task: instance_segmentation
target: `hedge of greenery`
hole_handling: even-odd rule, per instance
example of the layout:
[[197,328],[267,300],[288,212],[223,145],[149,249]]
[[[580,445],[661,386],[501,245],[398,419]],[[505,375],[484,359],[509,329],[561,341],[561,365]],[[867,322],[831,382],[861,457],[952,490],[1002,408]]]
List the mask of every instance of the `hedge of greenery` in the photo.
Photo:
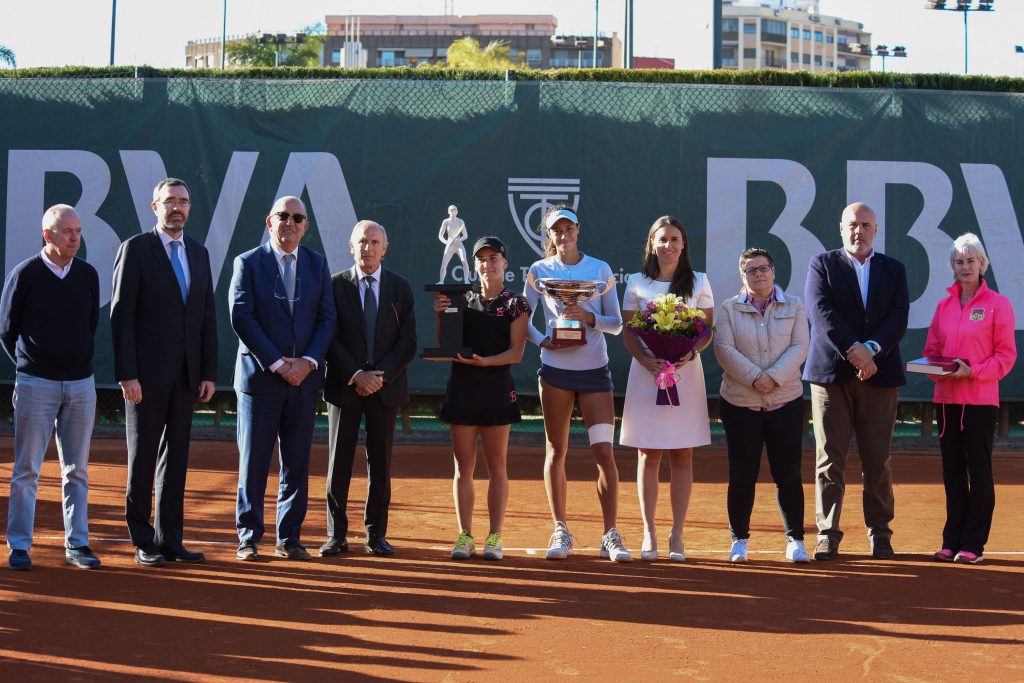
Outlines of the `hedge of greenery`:
[[[1024,78],[955,75],[951,74],[904,74],[863,71],[817,73],[774,70],[692,70],[560,69],[516,71],[513,77],[523,81],[574,81],[783,86],[839,88],[893,88],[1024,93]],[[81,79],[133,78],[302,79],[316,80],[355,79],[453,80],[506,80],[506,71],[478,71],[457,69],[396,67],[363,69],[280,67],[221,70],[217,69],[162,69],[146,66],[116,66],[112,67],[67,67],[0,70],[0,78],[48,78]]]

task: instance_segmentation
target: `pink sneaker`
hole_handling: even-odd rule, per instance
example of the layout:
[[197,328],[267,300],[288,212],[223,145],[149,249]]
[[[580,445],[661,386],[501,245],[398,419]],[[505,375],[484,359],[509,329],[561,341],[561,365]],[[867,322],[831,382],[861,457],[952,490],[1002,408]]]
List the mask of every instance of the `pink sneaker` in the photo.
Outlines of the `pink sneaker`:
[[946,548],[942,548],[942,549],[934,553],[933,556],[934,559],[939,561],[950,562],[954,561],[955,557],[955,553],[950,549]]
[[984,556],[967,551],[959,551],[953,560],[958,563],[965,563],[976,564],[983,561],[983,557]]

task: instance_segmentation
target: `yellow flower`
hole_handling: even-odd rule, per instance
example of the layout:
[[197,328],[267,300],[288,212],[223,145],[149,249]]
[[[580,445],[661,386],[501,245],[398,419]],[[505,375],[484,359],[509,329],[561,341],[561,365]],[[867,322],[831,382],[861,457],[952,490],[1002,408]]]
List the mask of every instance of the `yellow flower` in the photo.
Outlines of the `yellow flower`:
[[662,331],[670,331],[675,329],[676,325],[681,322],[677,317],[675,311],[667,312],[659,311],[651,316],[655,324],[654,325],[655,329]]

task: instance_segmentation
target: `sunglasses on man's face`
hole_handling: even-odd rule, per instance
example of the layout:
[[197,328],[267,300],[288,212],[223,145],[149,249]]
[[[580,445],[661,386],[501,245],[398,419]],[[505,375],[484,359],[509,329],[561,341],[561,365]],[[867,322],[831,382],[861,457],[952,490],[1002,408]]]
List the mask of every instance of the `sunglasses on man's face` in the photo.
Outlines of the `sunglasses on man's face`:
[[281,222],[287,222],[291,218],[296,225],[303,223],[306,219],[305,214],[297,213],[290,214],[287,212],[278,212],[271,214]]

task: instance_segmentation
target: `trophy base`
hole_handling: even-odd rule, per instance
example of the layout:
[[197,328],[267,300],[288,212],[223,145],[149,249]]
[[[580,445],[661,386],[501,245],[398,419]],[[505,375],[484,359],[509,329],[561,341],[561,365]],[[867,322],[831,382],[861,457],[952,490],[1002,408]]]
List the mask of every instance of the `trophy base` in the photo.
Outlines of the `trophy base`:
[[581,346],[586,344],[586,338],[585,331],[581,328],[571,328],[557,327],[552,329],[551,334],[551,343],[560,347],[575,346]]
[[425,348],[419,358],[426,360],[435,360],[440,361],[451,360],[460,355],[464,358],[468,358],[472,357],[473,353],[472,349],[468,347],[460,348]]

